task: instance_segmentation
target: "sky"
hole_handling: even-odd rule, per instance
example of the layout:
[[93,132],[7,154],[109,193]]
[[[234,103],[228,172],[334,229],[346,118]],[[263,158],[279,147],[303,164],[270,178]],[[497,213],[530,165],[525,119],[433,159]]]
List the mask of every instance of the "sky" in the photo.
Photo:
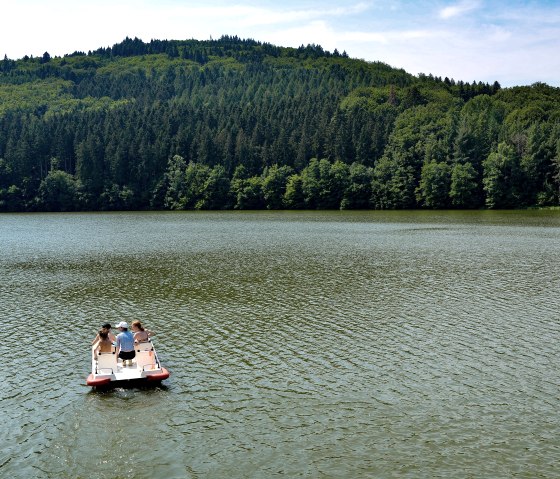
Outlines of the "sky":
[[0,0],[0,56],[15,59],[28,55],[41,56],[46,50],[52,57],[110,46],[121,41],[127,36],[148,42],[152,39],[216,39],[224,35],[234,35],[280,46],[296,47],[309,44],[317,44],[332,52],[335,48],[353,58],[383,62],[416,75],[420,73],[466,81],[498,82],[505,87],[543,82],[560,87],[560,0],[511,1],[461,0],[456,1],[436,0],[352,0],[345,2],[326,0],[273,1],[231,0]]

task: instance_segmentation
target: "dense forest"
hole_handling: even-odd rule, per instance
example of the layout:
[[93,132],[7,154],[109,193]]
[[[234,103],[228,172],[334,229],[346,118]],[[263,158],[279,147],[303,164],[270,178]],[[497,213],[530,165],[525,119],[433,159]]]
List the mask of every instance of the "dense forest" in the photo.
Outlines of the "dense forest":
[[44,56],[0,60],[0,211],[46,211],[156,209],[300,209],[509,208],[560,206],[560,90],[541,83],[504,89],[498,83],[466,82],[422,74],[415,76],[381,63],[352,59],[345,53],[326,51],[318,45],[287,48],[226,36],[215,41],[126,40],[111,47],[57,57]]

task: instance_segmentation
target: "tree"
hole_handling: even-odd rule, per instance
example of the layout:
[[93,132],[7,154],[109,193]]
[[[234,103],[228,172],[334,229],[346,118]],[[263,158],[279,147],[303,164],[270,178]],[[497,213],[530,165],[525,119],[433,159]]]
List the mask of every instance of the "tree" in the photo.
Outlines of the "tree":
[[319,201],[318,206],[323,209],[339,209],[346,190],[349,185],[349,170],[348,165],[339,160],[335,161],[332,165],[327,159],[322,159],[319,163]]
[[91,193],[94,197],[98,197],[102,192],[104,184],[104,154],[103,147],[101,143],[100,137],[91,133],[87,138],[79,144],[76,150],[76,174],[77,178],[84,186],[87,192]]
[[168,162],[168,166],[166,172],[166,180],[167,188],[164,201],[164,206],[172,210],[183,209],[186,192],[186,179],[185,174],[187,165],[183,157],[179,155],[174,155]]
[[377,209],[404,209],[416,207],[415,188],[416,181],[415,176],[415,171],[413,167],[399,164],[392,161],[388,157],[384,157],[377,163],[373,173],[371,205]]
[[[180,202],[182,209],[194,209],[203,202],[206,188],[209,184],[208,181],[212,171],[209,166],[199,164],[194,162],[190,162],[185,172],[185,187],[184,196],[180,198]],[[219,182],[218,175],[218,171],[213,181]],[[209,197],[206,199],[212,199],[212,204],[214,204],[211,195],[213,193],[209,193]]]
[[294,174],[289,177],[286,185],[286,189],[283,200],[283,203],[286,208],[293,209],[305,209],[305,198],[303,190],[303,185],[302,178],[299,174]]
[[402,106],[405,108],[411,108],[415,106],[421,105],[426,103],[426,100],[416,85],[411,85],[413,86],[407,87],[404,91],[402,102]]
[[454,159],[460,163],[470,163],[478,173],[478,178],[482,179],[482,162],[486,159],[497,142],[501,127],[505,117],[506,105],[492,97],[485,95],[479,95],[467,102],[461,110],[458,123],[458,128],[454,143]]
[[372,194],[372,190],[371,186],[373,174],[373,169],[358,163],[353,163],[349,169],[349,183],[345,191],[340,205],[341,209],[365,209],[369,207],[369,202]]
[[450,196],[452,205],[459,208],[472,208],[480,206],[480,197],[478,193],[479,187],[477,180],[477,173],[471,163],[468,162],[463,164],[458,163],[453,166],[451,174],[451,179],[449,196]]
[[542,204],[542,201],[549,202],[544,199],[548,196],[546,192],[546,186],[551,178],[553,169],[554,145],[549,139],[553,138],[552,128],[548,123],[538,122],[531,125],[527,131],[527,144],[524,152],[520,160],[520,167],[526,180],[523,188],[524,200],[527,204],[534,204],[538,203]]
[[281,209],[284,205],[284,197],[286,190],[288,179],[293,172],[292,168],[288,166],[282,166],[274,165],[267,170],[262,183],[263,194],[267,209]]
[[8,187],[11,183],[12,177],[12,168],[10,164],[4,159],[0,158],[0,188],[4,188]]
[[450,167],[445,163],[441,162],[431,161],[422,167],[420,183],[417,189],[417,199],[419,203],[428,208],[445,208],[449,206],[450,178]]
[[206,128],[201,134],[198,147],[197,156],[197,162],[207,165],[212,166],[216,164],[218,160],[217,155],[218,152],[214,141],[213,136],[209,128]]
[[541,198],[540,200],[542,204],[552,204],[560,207],[560,131],[556,131],[558,137],[554,140],[555,154],[552,160],[552,169],[550,179],[546,181],[544,190],[541,194]]
[[492,152],[483,163],[484,173],[483,183],[486,194],[486,205],[490,208],[509,208],[521,206],[519,202],[521,184],[521,172],[519,166],[519,160],[512,146],[503,142],[498,145],[497,151]]
[[301,190],[303,195],[306,208],[311,209],[317,209],[319,202],[319,197],[320,187],[319,180],[320,176],[319,165],[319,160],[314,158],[310,160],[309,164],[301,173]]
[[134,192],[129,186],[120,187],[115,183],[106,186],[100,198],[101,208],[102,210],[121,211],[132,210],[136,205]]
[[235,151],[235,155],[237,163],[238,164],[244,165],[247,170],[252,174],[258,173],[258,166],[250,140],[245,134],[242,128],[238,133],[236,138]]
[[206,180],[203,187],[202,197],[195,205],[195,209],[208,209],[212,210],[229,208],[230,206],[229,194],[230,190],[230,180],[223,165],[216,165],[211,171]]
[[244,180],[238,181],[234,184],[232,183],[233,188],[232,192],[235,196],[235,204],[234,208],[243,210],[254,209],[262,209],[265,207],[265,203],[262,186],[263,180],[261,176],[255,176]]
[[301,187],[306,207],[310,209],[339,209],[341,202],[349,182],[348,166],[339,160],[332,164],[326,159],[317,160],[316,158],[311,160],[309,164],[301,173]]
[[[425,75],[416,77],[378,62],[365,62],[330,53],[315,44],[295,50],[231,37],[218,40],[154,40],[147,43],[135,38],[85,54],[78,52],[58,59],[46,53],[38,58],[0,59],[0,155],[7,166],[0,166],[0,190],[4,207],[30,211],[40,207],[39,188],[49,173],[49,158],[60,158],[59,170],[75,177],[80,208],[107,209],[260,207],[365,208],[369,194],[375,208],[412,208],[445,203],[437,193],[435,171],[423,170],[425,163],[450,164],[449,200],[454,207],[484,206],[483,164],[502,142],[514,148],[516,178],[513,182],[505,179],[508,172],[495,176],[489,161],[486,170],[486,187],[493,198],[498,191],[492,186],[510,184],[507,195],[498,200],[500,205],[553,205],[559,203],[556,143],[559,139],[560,89],[539,83],[529,86],[501,89],[499,84],[467,83]],[[243,165],[247,174],[232,179],[228,194],[222,192],[239,165]],[[293,168],[281,172],[272,165]],[[347,166],[357,163],[373,170]],[[219,165],[225,169],[225,175],[214,168]]]
[[451,140],[454,129],[454,120],[456,113],[456,104],[447,95],[432,104],[416,106],[405,111],[398,117],[383,156],[377,163],[374,170],[374,178],[372,184],[372,205],[376,208],[413,208],[417,206],[416,199],[416,192],[420,182],[422,166],[427,162],[434,160],[438,162],[443,162],[450,156]]
[[41,183],[38,196],[40,208],[47,211],[73,211],[78,209],[77,196],[79,186],[73,176],[63,171],[56,169],[52,169]]

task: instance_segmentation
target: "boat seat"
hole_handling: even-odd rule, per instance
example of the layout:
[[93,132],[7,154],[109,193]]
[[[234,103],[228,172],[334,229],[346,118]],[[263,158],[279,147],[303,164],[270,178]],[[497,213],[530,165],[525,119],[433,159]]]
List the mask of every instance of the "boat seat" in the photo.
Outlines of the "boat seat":
[[138,369],[143,370],[148,370],[157,368],[156,364],[155,355],[153,350],[137,350],[135,357],[136,364]]
[[151,342],[152,341],[144,341],[146,342],[135,343],[135,350],[137,353],[141,351],[153,351],[153,346]]
[[98,353],[97,362],[97,374],[114,374],[117,370],[117,356],[115,352],[108,352],[104,353]]

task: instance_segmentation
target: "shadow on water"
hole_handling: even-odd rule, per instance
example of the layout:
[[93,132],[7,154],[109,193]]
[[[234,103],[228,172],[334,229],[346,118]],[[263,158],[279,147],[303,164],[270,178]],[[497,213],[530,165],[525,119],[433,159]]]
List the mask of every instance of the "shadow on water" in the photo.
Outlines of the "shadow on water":
[[167,392],[171,389],[166,385],[159,383],[151,383],[144,381],[132,381],[122,382],[118,384],[111,384],[93,387],[91,387],[87,394],[90,395],[99,395],[101,396],[117,392],[127,391],[148,393],[161,392]]

